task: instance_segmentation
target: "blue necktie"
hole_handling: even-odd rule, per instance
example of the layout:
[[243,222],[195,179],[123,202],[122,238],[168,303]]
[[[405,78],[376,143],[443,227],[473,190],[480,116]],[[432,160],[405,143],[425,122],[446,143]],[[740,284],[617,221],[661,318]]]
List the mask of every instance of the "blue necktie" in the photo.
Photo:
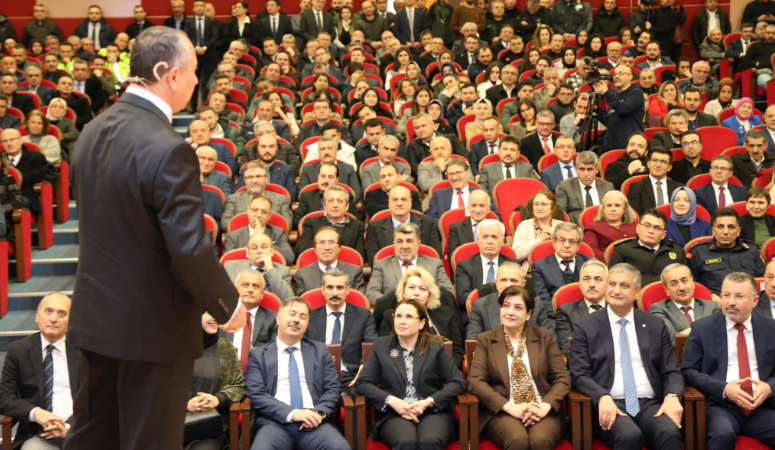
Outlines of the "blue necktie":
[[55,348],[53,344],[49,344],[47,347],[47,353],[43,361],[44,369],[44,376],[45,380],[44,387],[44,391],[45,395],[43,404],[44,409],[49,412],[52,412],[53,408],[53,397],[54,375],[53,358],[52,353]]
[[335,320],[332,337],[331,344],[341,344],[341,323],[340,319],[343,313],[341,312],[333,312],[334,316],[336,317]]
[[494,263],[492,260],[487,263],[489,267],[486,279],[485,284],[488,284],[493,283],[495,278]]
[[573,277],[573,273],[570,268],[570,262],[568,261],[562,261],[562,265],[564,266],[563,272],[568,278],[572,279]]
[[292,408],[297,409],[303,409],[303,399],[299,371],[293,353],[297,349],[294,347],[289,347],[285,350],[290,354],[289,363],[289,379],[291,403]]
[[567,170],[568,176],[567,178],[573,178],[572,167],[569,165],[567,165],[563,167]]
[[197,45],[198,47],[202,47],[204,42],[203,33],[203,19],[201,18],[197,18]]
[[628,321],[625,319],[621,319],[617,322],[621,325],[620,336],[621,358],[621,364],[625,398],[625,407],[626,411],[630,416],[635,417],[639,412],[638,392],[637,391],[628,338],[625,327]]

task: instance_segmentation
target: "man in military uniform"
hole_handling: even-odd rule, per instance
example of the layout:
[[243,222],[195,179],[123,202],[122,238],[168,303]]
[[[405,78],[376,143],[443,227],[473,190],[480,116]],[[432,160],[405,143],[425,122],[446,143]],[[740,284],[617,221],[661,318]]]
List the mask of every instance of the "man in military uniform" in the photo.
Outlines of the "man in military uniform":
[[684,249],[675,242],[665,239],[666,233],[667,218],[663,212],[654,207],[645,211],[641,217],[641,221],[637,226],[638,237],[621,243],[615,247],[609,262],[609,267],[622,263],[631,264],[641,272],[643,287],[655,281],[659,281],[662,270],[667,266],[674,263],[687,264],[687,259]]
[[714,299],[718,300],[724,278],[732,272],[745,272],[754,277],[760,277],[764,275],[765,267],[760,257],[760,249],[755,243],[739,239],[740,232],[739,217],[736,211],[731,208],[720,208],[714,212],[712,219],[713,240],[700,243],[691,248],[691,258],[688,265],[694,277],[695,281],[707,287],[714,295]]

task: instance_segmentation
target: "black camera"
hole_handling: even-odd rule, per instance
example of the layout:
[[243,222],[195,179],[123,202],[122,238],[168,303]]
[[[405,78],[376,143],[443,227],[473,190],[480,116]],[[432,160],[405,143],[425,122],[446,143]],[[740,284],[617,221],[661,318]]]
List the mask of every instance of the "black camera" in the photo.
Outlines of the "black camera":
[[609,73],[605,74],[601,73],[600,70],[599,63],[590,57],[584,57],[582,60],[584,65],[587,66],[587,82],[592,83],[599,81],[613,81],[613,74]]

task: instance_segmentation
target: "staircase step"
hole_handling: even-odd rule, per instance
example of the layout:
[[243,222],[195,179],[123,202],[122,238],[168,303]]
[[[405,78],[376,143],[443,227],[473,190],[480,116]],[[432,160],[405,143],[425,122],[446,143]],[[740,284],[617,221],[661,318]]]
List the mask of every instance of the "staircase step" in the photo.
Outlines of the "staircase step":
[[9,285],[9,311],[35,310],[43,297],[52,292],[59,292],[72,297],[75,281],[75,275],[45,275],[43,276],[33,277],[25,283],[18,283],[12,280]]
[[38,331],[39,331],[35,318],[35,310],[30,311],[9,311],[0,322],[0,351],[4,352],[8,350],[8,345],[12,342],[23,338]]
[[[55,245],[46,250],[41,250],[33,249],[32,254],[32,277],[46,275],[74,275],[76,272],[79,253],[78,244]],[[10,276],[12,280],[16,275],[15,259],[10,260]]]
[[77,210],[75,201],[71,200],[69,204],[70,214],[70,220],[77,220],[78,218]]

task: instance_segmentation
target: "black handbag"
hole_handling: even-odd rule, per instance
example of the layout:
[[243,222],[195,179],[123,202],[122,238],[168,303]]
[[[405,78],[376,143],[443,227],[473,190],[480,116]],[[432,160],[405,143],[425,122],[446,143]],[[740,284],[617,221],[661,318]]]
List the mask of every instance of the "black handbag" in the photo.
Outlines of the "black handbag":
[[185,444],[195,441],[197,441],[220,437],[223,433],[223,421],[222,417],[215,408],[211,410],[193,413],[187,413],[185,418],[184,439]]

